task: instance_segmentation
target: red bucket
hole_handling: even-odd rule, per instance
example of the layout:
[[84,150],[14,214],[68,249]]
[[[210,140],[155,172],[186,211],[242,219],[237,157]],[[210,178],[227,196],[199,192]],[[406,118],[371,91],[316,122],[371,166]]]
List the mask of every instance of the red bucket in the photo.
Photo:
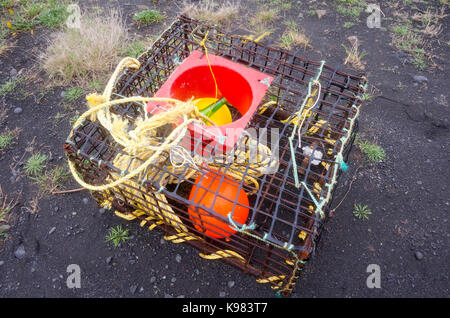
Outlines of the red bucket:
[[[273,77],[245,66],[215,55],[207,54],[218,86],[219,96],[216,96],[216,89],[206,55],[199,51],[195,50],[183,61],[156,93],[154,97],[165,97],[177,99],[183,101],[202,98],[218,98],[225,97],[227,101],[239,111],[242,117],[227,125],[211,126],[196,124],[189,127],[196,135],[201,134],[203,140],[209,140],[208,145],[212,150],[217,144],[223,145],[224,149],[232,149],[239,137],[258,107],[272,81]],[[146,110],[150,113],[158,113],[165,110],[164,103],[158,102],[149,102]]]

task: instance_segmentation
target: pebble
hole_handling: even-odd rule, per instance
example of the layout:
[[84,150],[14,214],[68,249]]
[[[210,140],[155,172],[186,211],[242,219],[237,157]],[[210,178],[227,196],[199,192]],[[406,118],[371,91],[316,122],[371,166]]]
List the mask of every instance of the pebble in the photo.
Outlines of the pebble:
[[154,283],[156,280],[156,276],[155,278],[154,276],[150,278],[150,283]]
[[13,67],[10,71],[10,75],[11,77],[15,77],[18,73],[16,69],[14,68]]
[[17,114],[23,113],[21,112],[23,111],[21,107],[17,107],[14,109],[14,113]]
[[54,209],[54,212],[58,212],[59,211],[59,207],[57,205]]
[[419,83],[428,82],[428,78],[424,76],[420,75],[414,75],[413,78],[414,81]]
[[223,297],[222,298],[226,296],[226,293],[222,291],[219,293],[219,297]]
[[4,261],[0,261],[0,266],[4,265],[5,262]]
[[19,259],[22,259],[25,255],[25,249],[23,245],[20,245],[16,250],[14,253],[15,257]]
[[417,260],[422,260],[424,257],[423,253],[419,252],[421,251],[416,251],[418,252],[415,252],[415,256]]
[[134,285],[130,287],[130,291],[132,294],[136,294],[135,293],[138,287],[137,285]]
[[178,253],[176,256],[176,260],[179,264],[181,262],[182,258]]
[[87,205],[89,203],[89,199],[87,198],[83,198],[82,200],[83,204]]
[[100,208],[99,211],[100,214],[104,214],[106,211],[106,209],[104,208]]
[[235,285],[235,282],[233,281],[229,281],[228,283],[228,287],[231,288]]
[[56,229],[56,227],[52,227],[48,233],[49,235],[53,233]]
[[106,263],[109,264],[110,264],[112,260],[112,256],[110,256],[106,258]]
[[61,98],[64,98],[66,94],[66,91],[62,91],[60,94]]
[[172,283],[175,283],[176,282],[176,278],[174,276],[171,280]]

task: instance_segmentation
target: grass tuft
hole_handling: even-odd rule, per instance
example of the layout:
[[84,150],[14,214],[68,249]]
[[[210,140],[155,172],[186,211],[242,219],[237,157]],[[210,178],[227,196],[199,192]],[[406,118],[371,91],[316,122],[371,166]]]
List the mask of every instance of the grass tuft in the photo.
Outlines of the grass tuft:
[[70,173],[63,167],[59,166],[52,169],[49,169],[44,173],[37,174],[33,177],[29,177],[33,180],[36,181],[40,188],[43,193],[51,193],[58,188],[62,187],[63,182],[70,178]]
[[272,8],[274,9],[263,9],[255,13],[256,14],[252,17],[251,17],[249,22],[251,26],[255,29],[257,33],[263,33],[263,32],[268,30],[269,29],[269,25],[273,23],[278,17],[279,13],[278,9]]
[[360,140],[359,135],[357,139],[356,138],[356,143],[357,143],[361,150],[367,157],[371,162],[378,162],[382,161],[386,159],[386,154],[384,150],[384,149],[377,145],[368,141],[362,140]]
[[18,80],[14,78],[12,78],[10,79],[1,85],[0,86],[0,96],[5,96],[15,90],[18,84]]
[[78,99],[82,96],[84,91],[83,88],[79,87],[73,87],[66,91],[66,92],[64,96],[65,101],[69,103],[74,101]]
[[25,171],[27,175],[33,177],[33,176],[37,176],[43,172],[45,168],[45,164],[43,163],[47,160],[47,156],[43,154],[37,153],[38,154],[33,154],[27,161],[24,167]]
[[39,14],[38,18],[42,25],[51,28],[56,28],[63,24],[67,19],[69,15],[66,6],[58,4],[44,10]]
[[302,47],[306,50],[307,47],[311,47],[310,43],[309,45],[310,40],[303,31],[299,29],[296,23],[292,20],[286,21],[287,28],[283,34],[280,39],[281,41],[281,47],[282,47],[288,50],[292,49],[294,47]]
[[7,133],[0,134],[0,150],[1,150],[13,144],[13,141],[15,137],[13,133],[9,132],[5,132]]
[[347,17],[353,20],[354,22],[359,21],[360,16],[367,6],[367,3],[363,1],[357,0],[336,0],[335,2],[338,13]]
[[347,38],[348,40],[351,44],[350,48],[347,48],[343,43],[342,47],[343,46],[345,50],[347,55],[344,61],[344,64],[348,64],[357,69],[364,70],[365,66],[363,62],[362,63],[362,58],[368,53],[364,52],[360,53],[359,50],[359,41],[357,37],[355,36],[351,36]]
[[129,230],[127,229],[123,229],[121,225],[119,225],[114,228],[110,228],[105,240],[107,242],[111,242],[115,248],[116,247],[120,244],[120,243],[130,239],[128,235]]
[[146,51],[149,45],[146,41],[139,40],[131,43],[124,49],[123,54],[123,55],[128,56],[135,58],[139,57],[140,55]]
[[106,78],[110,72],[120,60],[120,53],[128,46],[128,32],[121,15],[116,11],[112,11],[105,15],[81,16],[81,29],[67,29],[59,32],[49,41],[49,45],[46,51],[42,54],[41,59],[42,66],[57,85],[66,85],[72,82],[76,82],[82,86],[86,86],[93,80]]
[[372,214],[371,210],[369,209],[367,205],[360,204],[356,204],[355,202],[354,206],[353,211],[354,216],[360,219],[364,219],[368,220],[370,215]]
[[138,12],[133,16],[133,20],[139,24],[140,25],[142,25],[147,26],[151,24],[160,22],[164,20],[165,16],[160,13],[160,12],[156,10],[152,10],[148,9],[149,10],[145,10]]
[[194,19],[213,25],[224,27],[229,27],[234,20],[239,18],[239,7],[240,7],[238,2],[221,1],[207,0],[202,0],[196,3],[193,3],[189,1],[185,1],[183,6],[182,13],[187,16]]

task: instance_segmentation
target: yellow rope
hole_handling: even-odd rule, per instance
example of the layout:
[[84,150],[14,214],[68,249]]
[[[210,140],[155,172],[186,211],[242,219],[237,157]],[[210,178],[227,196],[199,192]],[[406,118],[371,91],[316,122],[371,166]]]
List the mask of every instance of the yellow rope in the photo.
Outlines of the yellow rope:
[[268,283],[276,281],[285,279],[286,276],[285,275],[282,275],[278,276],[273,276],[260,279],[255,280],[259,283]]
[[227,250],[219,250],[211,254],[207,254],[199,253],[199,256],[205,259],[213,260],[230,257],[235,257],[239,259],[240,261],[245,263],[246,262],[245,258],[236,252],[231,250]]

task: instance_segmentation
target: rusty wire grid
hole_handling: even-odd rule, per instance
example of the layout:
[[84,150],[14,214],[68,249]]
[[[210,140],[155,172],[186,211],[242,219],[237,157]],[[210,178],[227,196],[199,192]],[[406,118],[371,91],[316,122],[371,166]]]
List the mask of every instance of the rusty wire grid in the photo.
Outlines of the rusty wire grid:
[[[205,165],[194,167],[187,165],[180,169],[171,169],[170,153],[164,152],[159,164],[150,165],[143,174],[115,188],[93,195],[102,205],[107,201],[117,214],[131,220],[136,219],[152,229],[158,226],[165,234],[165,238],[177,243],[182,242],[190,244],[199,250],[202,257],[221,260],[255,276],[258,282],[271,284],[272,288],[287,296],[291,293],[304,262],[313,251],[327,217],[332,196],[319,209],[321,213],[317,213],[317,202],[335,188],[335,180],[340,174],[339,152],[346,159],[353,143],[357,128],[356,118],[361,102],[360,96],[366,83],[363,74],[352,75],[324,64],[319,79],[321,87],[317,105],[305,120],[301,130],[301,148],[297,133],[293,141],[299,179],[308,187],[296,186],[289,137],[295,127],[288,121],[293,113],[297,112],[305,98],[309,81],[316,76],[321,63],[303,58],[294,53],[226,34],[200,22],[180,16],[139,59],[141,66],[138,71],[126,70],[117,81],[112,97],[116,99],[131,96],[153,96],[178,66],[194,50],[204,51],[196,39],[201,38],[208,32],[208,39],[205,43],[209,53],[226,58],[269,75],[274,79],[261,104],[272,101],[274,105],[257,111],[247,125],[246,130],[254,129],[260,138],[265,133],[268,140],[277,141],[272,153],[278,153],[278,168],[274,171],[257,177],[257,184],[243,181],[255,168],[246,161],[236,165],[228,164],[213,150],[211,158],[215,168]],[[114,161],[123,152],[100,123],[87,120],[74,129],[72,137],[67,140],[64,147],[69,159],[75,163],[78,172],[86,182],[93,184],[105,184],[115,176],[126,173],[142,161],[138,158],[131,158],[127,169],[115,166]],[[238,231],[229,231],[205,220],[202,216],[206,213],[234,228],[227,218],[189,198],[197,178],[207,175],[224,183],[236,184],[248,194],[248,205],[234,199],[232,213],[242,206],[249,209],[248,221],[237,226]],[[133,102],[112,106],[111,111],[132,121],[144,116],[142,105]],[[192,138],[188,132],[180,144],[194,154],[208,145],[208,140]],[[322,154],[319,165],[303,152],[305,146]],[[158,135],[163,141],[171,129],[170,125],[160,128]],[[220,191],[198,186],[196,191],[211,192],[217,198],[221,197]],[[242,179],[230,177],[240,171]],[[349,136],[348,141],[343,144],[344,136]],[[239,226],[245,226],[245,230],[239,232]]]

